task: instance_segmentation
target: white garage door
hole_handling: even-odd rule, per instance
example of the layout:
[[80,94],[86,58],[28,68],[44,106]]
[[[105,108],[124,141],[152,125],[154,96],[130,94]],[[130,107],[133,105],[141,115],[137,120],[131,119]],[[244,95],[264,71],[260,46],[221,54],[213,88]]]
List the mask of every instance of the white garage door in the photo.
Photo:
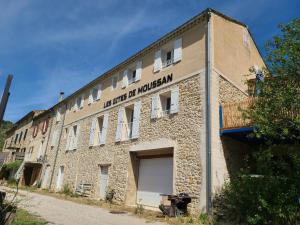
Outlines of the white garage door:
[[139,203],[146,206],[157,207],[159,206],[161,198],[160,194],[173,194],[173,158],[156,158],[152,159],[140,159],[139,174],[138,184],[137,199],[137,203]]

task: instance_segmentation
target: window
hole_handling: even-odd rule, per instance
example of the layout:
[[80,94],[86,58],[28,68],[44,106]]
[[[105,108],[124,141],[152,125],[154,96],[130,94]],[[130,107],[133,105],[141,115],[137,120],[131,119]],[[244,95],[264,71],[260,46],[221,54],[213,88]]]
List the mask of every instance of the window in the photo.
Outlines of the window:
[[122,140],[135,139],[139,137],[139,121],[141,106],[141,101],[139,101],[132,105],[127,106],[124,108],[120,108],[118,113],[118,117],[116,135],[116,140],[117,142]]
[[80,129],[79,125],[75,125],[71,127],[70,126],[67,139],[66,150],[73,150],[77,149],[77,145],[79,134],[79,127]]
[[117,88],[118,78],[116,75],[111,78],[112,80],[112,90],[115,90]]
[[141,79],[142,67],[142,61],[139,61],[134,64],[130,66],[125,70],[123,72],[123,81],[122,88],[126,88],[129,85],[140,80]]
[[97,118],[94,118],[92,121],[90,132],[90,139],[89,144],[90,146],[101,145],[105,144],[106,140],[107,129],[108,125],[108,113],[104,115]]
[[77,96],[76,103],[76,109],[79,110],[77,109],[82,109],[84,104],[84,96],[79,96],[78,98]]
[[173,114],[178,113],[179,109],[179,91],[178,87],[174,87],[173,89],[167,92],[153,96],[152,99],[151,114],[151,118],[157,118],[169,115],[169,114]]
[[160,49],[155,52],[154,59],[154,67],[153,71],[155,72],[159,72],[161,69],[169,66],[182,60],[182,38],[179,38],[172,42],[167,44]]
[[102,84],[98,85],[95,87],[91,89],[89,96],[89,101],[88,103],[90,104],[100,99],[102,90],[102,85],[100,85]]

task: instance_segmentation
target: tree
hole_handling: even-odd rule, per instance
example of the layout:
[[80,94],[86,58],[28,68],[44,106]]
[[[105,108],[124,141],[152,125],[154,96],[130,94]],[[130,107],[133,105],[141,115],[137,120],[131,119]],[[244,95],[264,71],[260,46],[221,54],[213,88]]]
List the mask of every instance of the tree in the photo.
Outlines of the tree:
[[266,59],[268,67],[264,69],[265,78],[264,81],[257,82],[257,87],[259,90],[258,97],[252,107],[246,113],[247,117],[251,119],[256,128],[254,133],[258,138],[263,137],[267,139],[271,142],[278,141],[289,142],[300,141],[300,19],[294,19],[289,24],[278,26],[281,30],[282,34],[274,37],[271,41],[267,42],[266,47]]
[[[264,81],[257,81],[257,96],[252,106],[247,110],[243,111],[248,119],[252,120],[255,129],[253,135],[260,139],[265,141],[254,149],[254,154],[250,155],[246,164],[240,172],[239,176],[235,177],[225,186],[223,191],[216,199],[215,205],[216,217],[223,219],[235,224],[270,225],[295,225],[300,224],[300,206],[299,202],[300,194],[300,103],[300,19],[295,19],[288,24],[279,26],[282,34],[275,37],[266,44],[266,60],[268,67],[263,69],[265,76]],[[252,67],[251,72],[256,72]]]
[[0,150],[1,152],[6,138],[6,132],[13,127],[13,123],[9,121],[3,121],[0,128]]

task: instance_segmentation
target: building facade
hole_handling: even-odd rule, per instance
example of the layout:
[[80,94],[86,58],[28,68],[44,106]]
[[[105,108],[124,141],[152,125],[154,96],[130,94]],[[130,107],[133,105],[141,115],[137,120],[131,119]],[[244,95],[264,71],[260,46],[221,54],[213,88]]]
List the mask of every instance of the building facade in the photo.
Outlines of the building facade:
[[48,113],[52,119],[48,131],[48,143],[45,147],[45,157],[42,175],[42,187],[60,191],[65,185],[75,191],[79,185],[87,184],[91,186],[91,197],[105,199],[106,191],[113,189],[115,193],[115,201],[131,206],[140,203],[147,207],[156,207],[160,204],[161,194],[176,194],[184,192],[194,197],[191,206],[192,212],[199,212],[209,207],[211,196],[221,188],[224,183],[239,167],[243,152],[248,146],[232,137],[221,135],[222,128],[220,105],[232,102],[243,101],[248,98],[246,82],[250,67],[263,68],[264,62],[246,26],[213,10],[208,9],[94,80],[49,109]]

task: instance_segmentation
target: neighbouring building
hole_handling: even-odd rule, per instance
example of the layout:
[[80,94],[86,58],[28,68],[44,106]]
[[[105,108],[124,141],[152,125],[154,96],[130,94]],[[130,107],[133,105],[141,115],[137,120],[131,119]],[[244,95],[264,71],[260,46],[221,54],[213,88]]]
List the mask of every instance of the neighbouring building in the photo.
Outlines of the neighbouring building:
[[41,114],[38,118],[44,121],[49,118],[47,132],[38,140],[32,141],[39,149],[35,158],[39,159],[44,158],[41,173],[42,187],[60,191],[65,185],[75,191],[79,185],[89,184],[92,188],[90,197],[104,199],[108,189],[115,189],[115,201],[131,206],[139,203],[147,207],[156,207],[160,204],[161,194],[177,194],[184,191],[194,197],[191,206],[192,212],[198,212],[210,207],[212,197],[241,165],[243,153],[251,146],[239,136],[250,130],[239,116],[237,105],[246,105],[248,101],[247,82],[250,67],[261,68],[266,66],[246,25],[211,9],[208,9],[201,13],[89,83]]

